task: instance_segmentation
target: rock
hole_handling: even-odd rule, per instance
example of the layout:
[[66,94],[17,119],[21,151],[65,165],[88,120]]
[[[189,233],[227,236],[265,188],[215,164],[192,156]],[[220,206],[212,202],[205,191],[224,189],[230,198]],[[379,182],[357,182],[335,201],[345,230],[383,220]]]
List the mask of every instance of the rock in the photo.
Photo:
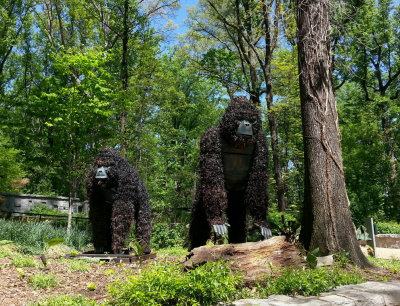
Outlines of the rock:
[[333,255],[327,255],[329,256],[317,257],[317,267],[329,266],[333,265],[334,261]]

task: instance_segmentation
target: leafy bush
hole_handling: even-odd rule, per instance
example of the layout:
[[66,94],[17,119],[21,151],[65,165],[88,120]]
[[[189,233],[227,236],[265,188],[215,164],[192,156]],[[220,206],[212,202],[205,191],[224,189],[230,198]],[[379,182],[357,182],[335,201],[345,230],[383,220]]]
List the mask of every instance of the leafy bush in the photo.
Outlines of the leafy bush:
[[174,224],[161,223],[157,223],[153,228],[152,235],[151,244],[154,249],[168,248],[178,246],[183,246],[185,242],[185,238],[187,235],[185,232],[185,228],[183,224],[174,223]]
[[61,296],[53,297],[49,297],[41,300],[38,302],[32,304],[35,306],[57,306],[61,305],[78,306],[88,306],[95,305],[97,304],[93,301],[89,300],[80,295],[74,297],[66,295],[59,295]]
[[243,285],[241,276],[232,273],[227,264],[220,262],[213,263],[209,262],[202,266],[184,273],[181,266],[165,263],[154,264],[143,270],[137,275],[129,275],[126,281],[116,281],[110,287],[109,291],[116,305],[214,305],[220,302],[225,302],[237,298],[240,293],[239,287]]
[[18,221],[0,219],[0,240],[13,240],[20,248],[21,253],[36,254],[42,253],[46,246],[46,241],[56,238],[64,238],[67,245],[76,249],[81,250],[87,247],[91,240],[91,235],[89,231],[73,228],[72,227],[70,236],[67,240],[66,233],[66,228],[60,227],[55,227],[49,224],[41,222],[33,222],[29,223]]
[[43,273],[37,273],[39,274],[31,275],[29,278],[28,284],[36,289],[38,289],[53,288],[57,286],[59,282],[59,280],[55,275],[51,273],[47,274]]
[[393,221],[394,222],[377,222],[376,226],[379,234],[400,234],[400,224],[397,223]]
[[19,190],[21,186],[17,186],[20,184],[16,184],[17,181],[21,181],[25,174],[23,170],[23,163],[19,155],[20,151],[12,147],[10,139],[0,130],[0,187],[0,191],[5,192],[14,192]]
[[69,214],[59,212],[59,211],[50,208],[45,205],[36,205],[35,207],[28,211],[29,213],[40,214],[51,215],[62,216],[66,216]]
[[345,270],[336,267],[332,269],[325,268],[315,269],[306,269],[302,270],[298,269],[289,269],[283,270],[281,275],[275,278],[271,276],[265,279],[265,286],[259,284],[257,289],[260,293],[260,295],[267,296],[275,294],[294,295],[302,295],[306,296],[315,295],[319,295],[320,293],[328,291],[340,285],[357,284],[364,281],[362,277],[355,272],[351,273]]

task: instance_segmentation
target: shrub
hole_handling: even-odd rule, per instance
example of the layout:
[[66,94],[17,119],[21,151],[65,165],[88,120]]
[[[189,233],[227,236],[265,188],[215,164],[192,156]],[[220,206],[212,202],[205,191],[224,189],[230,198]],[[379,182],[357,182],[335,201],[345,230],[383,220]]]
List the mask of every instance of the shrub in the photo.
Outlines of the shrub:
[[168,248],[178,246],[183,246],[185,242],[185,238],[187,235],[185,232],[185,228],[183,224],[173,223],[175,224],[159,223],[154,225],[153,229],[152,234],[151,244],[154,249]]
[[271,276],[265,279],[265,286],[261,285],[257,288],[261,295],[266,296],[275,294],[294,295],[305,295],[303,296],[317,295],[330,290],[340,285],[357,284],[364,281],[362,277],[355,272],[351,273],[345,270],[336,267],[332,269],[327,268],[313,269],[306,269],[302,270],[293,268],[283,270],[281,275],[275,278]]
[[39,301],[40,302],[33,303],[34,306],[57,306],[61,305],[78,306],[88,306],[95,305],[97,304],[93,301],[89,300],[80,295],[74,297],[66,295],[59,295],[61,296],[53,297],[48,297]]
[[91,235],[89,231],[72,228],[70,237],[66,240],[66,228],[62,227],[55,227],[49,224],[41,222],[29,222],[29,223],[18,221],[0,219],[0,240],[13,240],[20,248],[21,252],[29,254],[41,254],[46,247],[46,241],[56,238],[64,238],[67,245],[73,248],[80,250],[85,249],[91,240]]
[[69,214],[63,213],[62,213],[45,205],[37,205],[27,212],[30,212],[28,213],[40,214],[49,215],[62,216],[66,216]]
[[39,274],[31,275],[29,278],[28,284],[37,289],[53,288],[57,286],[59,282],[58,278],[53,274],[51,273],[47,274],[41,273],[37,273]]
[[393,221],[394,222],[377,222],[376,226],[379,234],[400,234],[400,224],[397,223]]
[[213,263],[209,262],[202,266],[184,273],[181,266],[168,263],[150,265],[148,269],[143,270],[137,275],[130,275],[125,282],[116,281],[110,287],[109,292],[114,299],[114,303],[118,305],[214,305],[220,302],[226,302],[237,298],[240,293],[239,287],[243,285],[242,279],[239,275],[232,273],[227,264],[220,262]]
[[20,151],[12,147],[10,139],[0,130],[0,186],[0,190],[4,192],[13,192],[18,191],[19,187],[23,187],[15,183],[17,181],[21,181],[25,174],[23,170],[23,163],[19,155]]
[[26,267],[36,267],[37,265],[36,261],[31,257],[17,255],[13,257],[12,261],[12,265],[19,268]]

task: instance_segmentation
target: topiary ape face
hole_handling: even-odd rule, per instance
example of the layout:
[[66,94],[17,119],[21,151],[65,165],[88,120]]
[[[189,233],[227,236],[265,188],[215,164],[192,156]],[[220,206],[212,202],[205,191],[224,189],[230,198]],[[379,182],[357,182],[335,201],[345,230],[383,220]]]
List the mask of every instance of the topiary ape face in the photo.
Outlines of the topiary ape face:
[[261,119],[260,112],[244,97],[240,96],[235,98],[228,106],[224,114],[221,119],[219,126],[220,132],[223,139],[231,144],[233,144],[237,147],[241,146],[243,147],[256,141],[256,136],[259,132],[261,125]]
[[247,214],[251,215],[255,226],[259,227],[263,236],[269,238],[271,234],[266,221],[268,206],[268,150],[266,138],[262,131],[260,112],[244,97],[234,97],[221,119],[219,126],[210,129],[204,133],[200,146],[200,179],[193,204],[190,228],[190,236],[191,248],[204,245],[210,236],[212,227],[217,234],[224,234],[228,232],[230,243],[246,242],[247,233]]
[[93,165],[88,175],[86,183],[87,192],[89,203],[89,218],[93,228],[93,241],[96,253],[110,252],[119,253],[124,246],[124,242],[130,232],[133,221],[135,221],[136,236],[146,253],[150,253],[151,223],[151,217],[147,191],[136,169],[131,166],[115,149],[108,147],[104,147],[96,157]]

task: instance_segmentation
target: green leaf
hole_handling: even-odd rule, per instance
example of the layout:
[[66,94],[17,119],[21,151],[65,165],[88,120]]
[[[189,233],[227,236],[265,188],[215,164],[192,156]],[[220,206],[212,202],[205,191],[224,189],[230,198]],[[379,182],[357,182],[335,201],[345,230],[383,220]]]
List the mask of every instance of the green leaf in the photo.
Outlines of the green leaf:
[[318,258],[317,260],[317,255],[319,251],[319,248],[317,248],[307,254],[306,260],[309,265],[311,269],[315,269],[317,266]]

